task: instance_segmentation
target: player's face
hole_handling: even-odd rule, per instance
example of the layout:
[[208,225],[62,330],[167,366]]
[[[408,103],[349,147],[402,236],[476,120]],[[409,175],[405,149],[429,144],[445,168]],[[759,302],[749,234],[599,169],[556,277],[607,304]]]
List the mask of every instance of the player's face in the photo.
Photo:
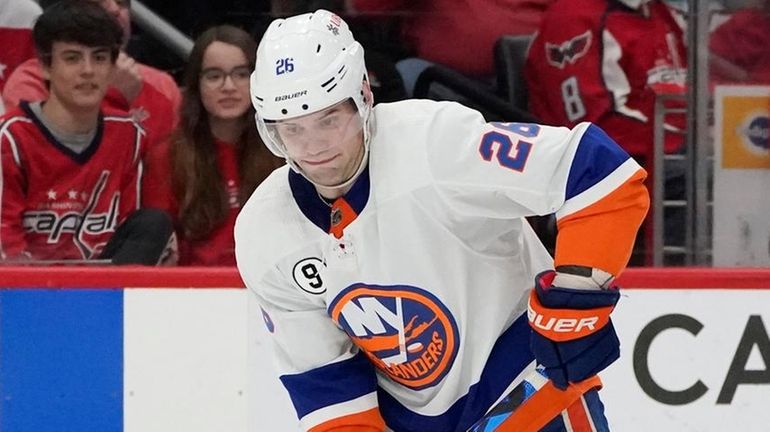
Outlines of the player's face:
[[73,110],[89,110],[98,109],[109,85],[114,68],[114,64],[109,47],[89,47],[75,43],[65,42],[54,42],[52,46],[52,52],[49,65],[44,67],[45,78],[50,82],[50,89],[51,97]]
[[319,185],[332,187],[343,183],[355,174],[364,153],[362,120],[351,100],[346,100],[322,111],[304,116],[275,123],[275,129],[289,156],[313,182]]
[[249,81],[251,70],[249,63],[241,49],[236,46],[217,41],[208,46],[204,53],[199,82],[199,87],[202,103],[209,116],[210,122],[226,121],[241,118],[250,107]]

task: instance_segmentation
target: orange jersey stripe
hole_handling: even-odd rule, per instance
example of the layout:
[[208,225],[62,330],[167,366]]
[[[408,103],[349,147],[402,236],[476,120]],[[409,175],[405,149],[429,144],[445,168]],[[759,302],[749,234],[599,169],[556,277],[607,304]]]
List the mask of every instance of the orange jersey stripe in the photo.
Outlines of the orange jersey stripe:
[[558,232],[555,257],[555,266],[566,265],[579,265],[601,269],[613,275],[618,275],[626,265],[630,257],[634,239],[649,207],[649,195],[644,183],[646,172],[642,168],[611,193],[589,206],[558,221]]
[[584,393],[595,388],[601,388],[602,384],[598,376],[594,376],[576,384],[572,384],[564,390],[558,390],[550,380],[540,389],[536,392],[509,417],[498,426],[497,432],[510,432],[533,431],[539,430],[560,414],[564,410],[575,402],[580,401]]
[[374,408],[358,413],[348,415],[333,419],[311,428],[308,432],[381,432],[385,430],[385,423],[378,409]]

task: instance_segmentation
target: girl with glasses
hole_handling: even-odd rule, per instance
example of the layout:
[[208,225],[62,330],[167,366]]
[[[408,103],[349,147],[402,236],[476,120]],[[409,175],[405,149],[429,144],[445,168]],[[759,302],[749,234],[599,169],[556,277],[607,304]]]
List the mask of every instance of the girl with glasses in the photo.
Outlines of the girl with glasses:
[[183,100],[178,124],[169,142],[150,150],[147,160],[147,169],[143,194],[146,206],[162,208],[172,214],[179,240],[179,265],[235,265],[233,229],[235,219],[241,206],[260,182],[274,169],[283,163],[265,148],[256,131],[249,93],[249,77],[255,62],[256,44],[249,34],[236,27],[224,25],[210,28],[196,40],[185,71]]

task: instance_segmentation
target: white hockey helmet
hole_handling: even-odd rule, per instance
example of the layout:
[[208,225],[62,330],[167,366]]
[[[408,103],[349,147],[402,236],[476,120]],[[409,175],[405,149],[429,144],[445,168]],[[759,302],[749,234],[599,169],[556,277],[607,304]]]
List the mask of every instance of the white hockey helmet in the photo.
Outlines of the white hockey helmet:
[[256,120],[259,133],[268,148],[276,155],[284,158],[298,172],[302,173],[296,163],[289,158],[285,147],[275,135],[271,133],[265,124],[312,114],[349,99],[353,101],[363,121],[364,144],[368,152],[368,118],[370,107],[364,96],[364,82],[368,82],[363,48],[354,38],[346,23],[337,15],[322,9],[314,12],[273,21],[265,32],[257,49],[255,69],[251,77],[251,98],[256,111]]

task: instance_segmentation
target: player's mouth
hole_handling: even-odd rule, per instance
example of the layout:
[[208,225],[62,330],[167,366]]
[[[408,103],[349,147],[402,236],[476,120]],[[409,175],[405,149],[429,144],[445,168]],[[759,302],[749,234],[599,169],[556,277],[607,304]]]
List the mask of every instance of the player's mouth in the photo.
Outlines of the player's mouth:
[[303,160],[304,163],[311,166],[318,166],[326,164],[332,161],[338,157],[338,155],[335,155],[331,157],[326,159],[320,160]]

